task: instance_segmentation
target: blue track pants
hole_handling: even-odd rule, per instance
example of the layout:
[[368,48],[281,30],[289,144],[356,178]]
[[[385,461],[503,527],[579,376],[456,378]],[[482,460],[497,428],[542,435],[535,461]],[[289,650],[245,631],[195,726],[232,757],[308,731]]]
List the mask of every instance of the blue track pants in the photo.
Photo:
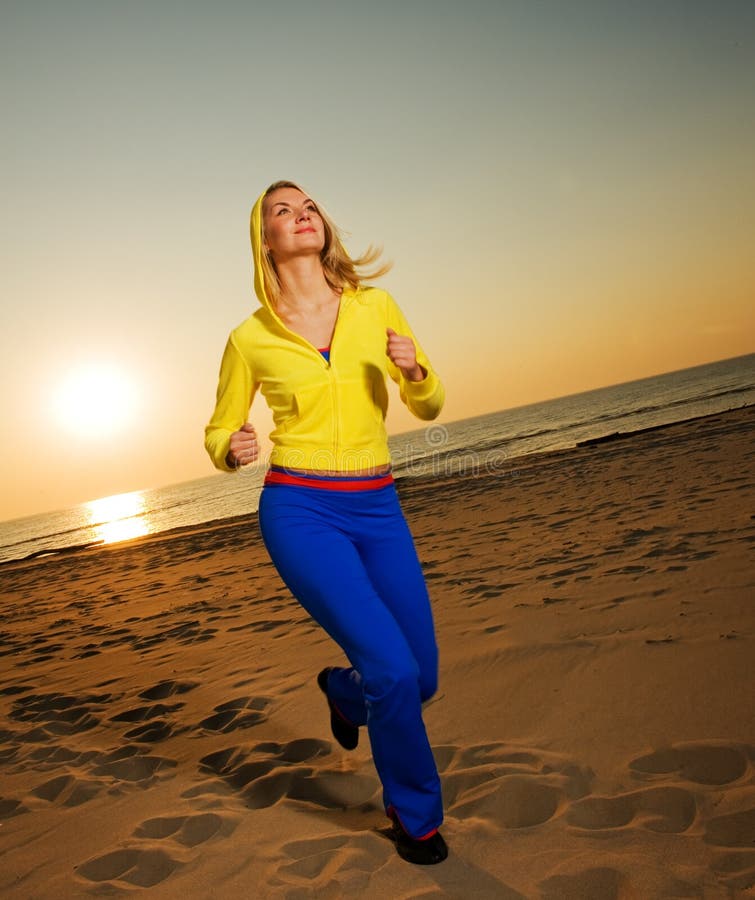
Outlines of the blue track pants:
[[354,725],[367,725],[374,761],[383,786],[383,799],[386,810],[393,808],[407,833],[421,838],[439,826],[443,817],[440,781],[423,722],[421,703],[431,697],[437,688],[438,655],[428,593],[409,529],[400,507],[393,483],[375,489],[348,491],[284,484],[265,485],[260,499],[259,518],[264,542],[280,576],[303,607],[342,648],[352,667],[332,669],[328,684],[328,695],[339,711]]

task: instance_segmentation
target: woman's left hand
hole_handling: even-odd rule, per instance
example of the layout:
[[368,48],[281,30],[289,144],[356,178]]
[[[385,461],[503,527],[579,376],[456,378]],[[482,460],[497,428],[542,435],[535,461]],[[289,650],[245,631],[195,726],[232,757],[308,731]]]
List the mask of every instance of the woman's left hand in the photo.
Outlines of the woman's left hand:
[[418,364],[416,357],[416,349],[413,341],[410,337],[397,334],[393,329],[387,327],[387,336],[388,336],[386,353],[389,358],[401,371],[409,381],[418,382],[424,380],[427,374],[425,370]]

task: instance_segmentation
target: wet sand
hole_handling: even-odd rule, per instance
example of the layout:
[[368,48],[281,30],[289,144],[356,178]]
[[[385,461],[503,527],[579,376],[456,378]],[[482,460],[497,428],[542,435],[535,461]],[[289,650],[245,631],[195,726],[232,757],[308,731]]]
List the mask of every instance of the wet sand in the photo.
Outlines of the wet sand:
[[431,589],[441,655],[440,689],[424,714],[443,782],[450,859],[438,867],[420,868],[402,862],[381,829],[386,825],[366,734],[351,754],[334,744],[315,674],[325,665],[342,663],[341,653],[290,597],[267,559],[254,517],[0,566],[0,892],[14,898],[139,894],[170,898],[531,898],[586,900],[755,897],[755,640],[755,408],[751,407],[552,454],[510,460],[495,473],[404,481],[399,488]]

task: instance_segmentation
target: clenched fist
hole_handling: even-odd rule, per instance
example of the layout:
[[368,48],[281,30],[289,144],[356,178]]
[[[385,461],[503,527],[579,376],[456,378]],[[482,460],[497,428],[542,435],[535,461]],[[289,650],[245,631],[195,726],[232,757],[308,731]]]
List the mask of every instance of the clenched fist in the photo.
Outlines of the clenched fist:
[[253,425],[248,422],[243,425],[241,429],[231,434],[229,451],[226,456],[226,462],[229,467],[236,468],[253,462],[259,457],[259,447],[256,432]]
[[389,358],[402,372],[409,381],[418,382],[424,380],[427,373],[417,362],[415,345],[410,337],[399,335],[392,328],[387,328],[387,334],[388,338],[386,352]]

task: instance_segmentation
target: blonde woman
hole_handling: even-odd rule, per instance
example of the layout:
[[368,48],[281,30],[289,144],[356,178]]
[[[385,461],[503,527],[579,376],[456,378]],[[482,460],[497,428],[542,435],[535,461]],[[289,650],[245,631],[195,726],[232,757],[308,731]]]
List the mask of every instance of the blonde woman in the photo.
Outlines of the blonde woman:
[[272,451],[259,506],[261,532],[274,565],[297,600],[341,647],[350,665],[325,668],[316,679],[327,700],[333,737],[347,750],[357,747],[360,727],[366,726],[397,850],[404,859],[417,864],[435,864],[447,858],[447,848],[439,829],[443,816],[440,782],[422,718],[422,705],[436,691],[438,659],[431,608],[420,564],[393,483],[384,421],[388,403],[387,377],[397,383],[401,399],[419,419],[434,419],[445,400],[442,385],[390,294],[362,282],[384,273],[386,267],[360,274],[377,260],[374,250],[352,261],[342,245],[337,228],[312,199],[294,183],[283,181],[272,184],[256,201],[250,218],[256,292],[262,306],[230,334],[221,365],[216,407],[206,431],[205,445],[216,467],[230,472],[259,458],[257,435],[247,418],[255,392],[260,390],[273,413]]

